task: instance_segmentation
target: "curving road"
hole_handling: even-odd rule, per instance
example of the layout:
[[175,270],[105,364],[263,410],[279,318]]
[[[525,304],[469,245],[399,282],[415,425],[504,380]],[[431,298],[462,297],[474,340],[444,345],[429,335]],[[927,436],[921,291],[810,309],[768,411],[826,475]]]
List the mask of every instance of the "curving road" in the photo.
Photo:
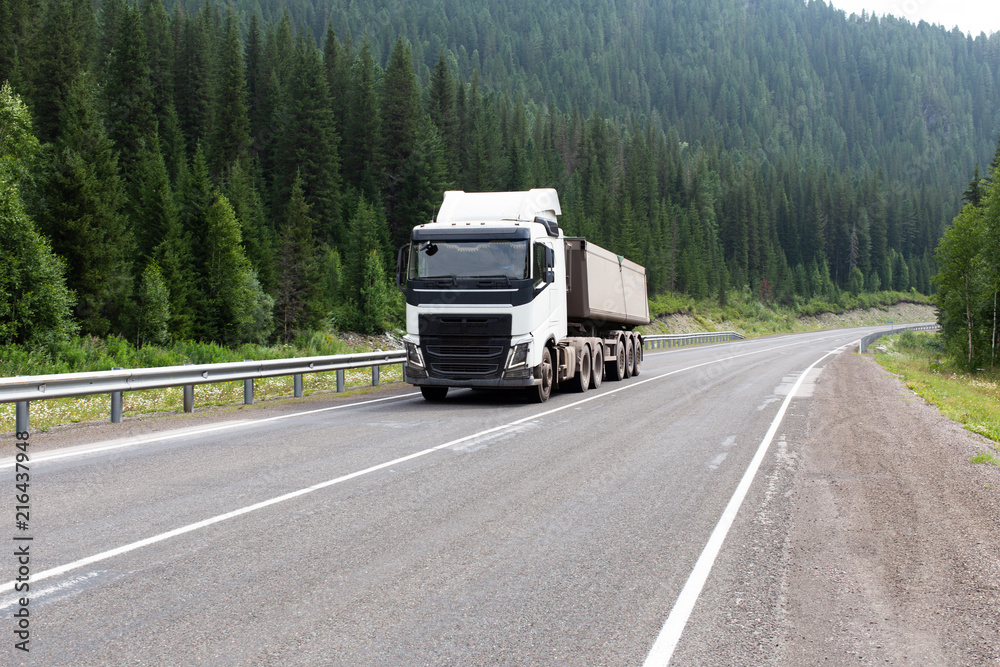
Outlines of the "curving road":
[[[825,365],[872,328],[781,336],[646,354],[641,376],[582,394],[558,393],[541,406],[504,393],[453,391],[442,405],[425,402],[411,387],[396,385],[353,399],[336,396],[239,412],[239,419],[197,425],[170,419],[170,432],[39,452],[32,458],[31,654],[0,646],[0,663],[51,665],[131,664],[616,665],[704,663],[724,645],[727,663],[759,664],[773,648],[781,546],[788,531],[787,493],[791,482],[786,443],[804,437],[813,387]],[[0,560],[3,635],[10,637],[15,565],[10,557]],[[0,517],[14,516],[12,493],[3,490]],[[0,461],[3,486],[13,486],[12,460]],[[720,637],[720,619],[736,615],[748,622],[729,622]]]

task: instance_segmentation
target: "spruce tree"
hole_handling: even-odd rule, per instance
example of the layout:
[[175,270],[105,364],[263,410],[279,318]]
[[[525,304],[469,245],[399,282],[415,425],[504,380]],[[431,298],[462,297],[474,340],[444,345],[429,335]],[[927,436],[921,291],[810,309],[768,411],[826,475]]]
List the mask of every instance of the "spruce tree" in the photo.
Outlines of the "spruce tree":
[[143,272],[138,292],[136,326],[136,346],[141,347],[145,344],[160,345],[165,344],[169,338],[170,301],[168,288],[158,265],[155,260],[150,260]]
[[151,84],[147,49],[142,18],[137,8],[127,8],[121,15],[117,39],[108,59],[102,91],[104,100],[105,118],[109,136],[117,149],[122,173],[130,186],[130,194],[134,200],[137,196],[134,177],[145,151],[151,149],[156,142],[156,121],[153,111],[153,90]]
[[[35,61],[32,66],[32,98],[36,123],[36,133],[41,142],[51,142],[57,137],[61,116],[70,87],[81,73],[90,67],[96,30],[94,15],[89,0],[51,0],[46,7],[41,29],[36,34],[31,50]],[[22,67],[27,67],[28,62],[22,62]]]
[[340,161],[338,151],[339,138],[335,129],[326,77],[317,47],[310,37],[299,41],[287,90],[287,99],[275,153],[274,202],[290,201],[291,187],[297,173],[301,178],[304,197],[316,222],[315,235],[318,241],[333,244],[340,241]]
[[231,7],[227,13],[225,33],[219,71],[218,87],[215,96],[214,133],[210,151],[212,172],[217,177],[233,165],[239,162],[244,170],[248,168],[248,154],[250,142],[245,73],[236,17]]
[[207,142],[211,136],[213,64],[214,60],[209,35],[206,30],[205,9],[194,17],[175,14],[174,32],[175,36],[175,65],[174,74],[175,102],[180,124],[186,140],[188,155],[192,154],[198,144]]
[[26,105],[13,93],[9,83],[4,83],[0,88],[0,231],[0,344],[19,344],[35,347],[65,340],[77,330],[71,315],[75,295],[66,287],[64,263],[53,252],[47,239],[38,230],[22,204],[21,186],[39,145],[31,130],[31,117]]
[[115,152],[95,109],[92,80],[82,74],[70,89],[65,101],[59,138],[48,153],[34,205],[40,226],[52,240],[55,251],[67,260],[67,281],[78,297],[75,313],[85,333],[99,335],[123,333],[128,327],[135,241],[123,212],[125,201],[124,187],[118,175],[118,165]]
[[381,109],[385,181],[384,198],[390,233],[394,241],[405,238],[412,223],[403,216],[404,202],[401,196],[407,187],[404,180],[416,147],[418,130],[422,117],[419,104],[420,98],[413,66],[411,49],[399,38],[394,47],[385,74],[385,83]]
[[314,222],[309,214],[309,207],[304,198],[301,178],[297,176],[293,184],[283,226],[280,250],[277,256],[277,272],[278,276],[275,303],[276,322],[279,330],[278,334],[282,341],[287,342],[294,336],[317,326],[320,314],[317,302],[320,284],[314,252],[313,229]]
[[383,142],[376,85],[376,72],[369,41],[365,39],[351,69],[351,80],[350,101],[343,139],[343,171],[347,184],[359,190],[370,202],[381,198],[382,177],[381,173]]
[[272,311],[274,299],[264,293],[242,248],[240,226],[228,201],[222,193],[216,192],[212,204],[206,213],[205,254],[205,306],[199,314],[199,327],[203,338],[231,346],[249,342],[261,343],[267,339],[272,329]]

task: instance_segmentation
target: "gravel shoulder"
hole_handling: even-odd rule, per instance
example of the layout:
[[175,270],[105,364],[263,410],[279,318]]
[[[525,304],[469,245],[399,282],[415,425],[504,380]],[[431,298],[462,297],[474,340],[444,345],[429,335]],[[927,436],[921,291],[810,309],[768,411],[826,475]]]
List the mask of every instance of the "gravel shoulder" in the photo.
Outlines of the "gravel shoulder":
[[1000,665],[1000,469],[969,463],[969,458],[986,446],[984,440],[947,419],[867,357],[844,353],[828,366],[817,385],[792,496],[791,528],[786,543],[787,561],[779,609],[780,629],[775,664],[897,664]]

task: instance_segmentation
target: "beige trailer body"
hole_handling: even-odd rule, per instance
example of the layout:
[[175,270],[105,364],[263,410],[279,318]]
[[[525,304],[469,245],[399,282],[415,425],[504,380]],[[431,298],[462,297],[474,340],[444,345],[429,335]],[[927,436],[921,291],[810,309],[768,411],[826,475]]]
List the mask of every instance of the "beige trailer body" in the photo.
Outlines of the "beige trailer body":
[[567,315],[570,320],[615,324],[626,326],[644,325],[650,323],[646,285],[645,268],[581,238],[565,239],[567,275]]

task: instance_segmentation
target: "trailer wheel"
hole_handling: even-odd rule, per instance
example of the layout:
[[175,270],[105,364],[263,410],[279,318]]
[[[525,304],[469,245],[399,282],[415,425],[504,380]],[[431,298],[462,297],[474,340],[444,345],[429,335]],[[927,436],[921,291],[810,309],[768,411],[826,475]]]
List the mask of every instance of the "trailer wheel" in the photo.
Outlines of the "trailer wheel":
[[620,336],[615,343],[617,352],[615,357],[608,361],[606,365],[606,371],[609,379],[619,381],[625,378],[626,356],[626,340]]
[[624,378],[631,378],[633,369],[635,352],[634,345],[634,340],[631,335],[627,335],[624,339],[624,343],[626,358],[624,372]]
[[577,371],[574,377],[574,389],[581,393],[585,392],[590,386],[592,373],[590,348],[585,344],[581,351]]
[[599,388],[603,379],[605,367],[604,363],[603,346],[603,342],[599,342],[594,349],[592,364],[592,372],[590,380],[590,388],[595,389]]
[[631,374],[633,377],[640,375],[641,364],[643,353],[643,345],[640,337],[638,336],[633,337],[634,343],[634,350]]
[[548,400],[552,390],[554,374],[551,352],[550,348],[546,346],[543,350],[542,359],[540,366],[541,383],[528,389],[532,402],[543,403]]
[[427,401],[438,402],[442,401],[445,399],[448,392],[448,387],[430,386],[421,386],[421,392],[423,396]]

